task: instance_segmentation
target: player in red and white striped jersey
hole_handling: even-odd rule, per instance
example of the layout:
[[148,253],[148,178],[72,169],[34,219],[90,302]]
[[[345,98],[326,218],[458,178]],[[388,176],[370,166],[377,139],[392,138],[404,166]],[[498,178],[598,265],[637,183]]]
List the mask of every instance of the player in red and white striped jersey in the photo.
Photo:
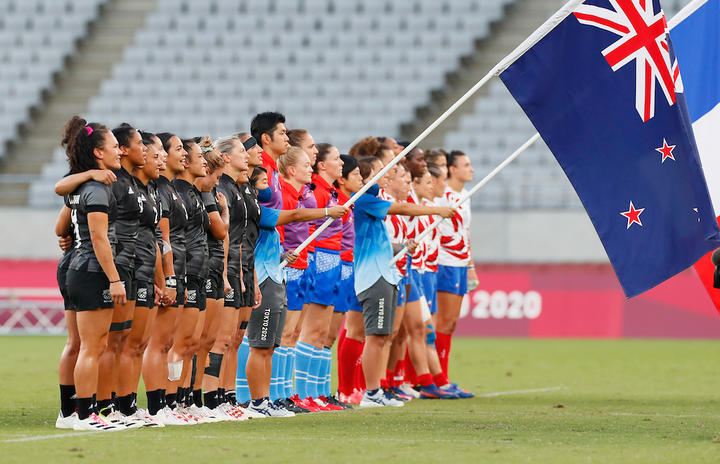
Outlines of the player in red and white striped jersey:
[[[471,217],[469,200],[461,205],[458,205],[456,214],[448,220],[442,222],[439,227],[440,240],[437,296],[438,300],[438,311],[436,317],[436,346],[444,374],[448,374],[448,362],[451,345],[451,338],[458,320],[463,297],[467,292],[468,273],[471,272],[474,279],[474,268],[470,251],[470,237],[469,233]],[[447,156],[448,184],[443,195],[436,200],[436,204],[443,206],[456,206],[464,192],[464,185],[472,180],[473,170],[467,155],[459,151],[452,151]]]

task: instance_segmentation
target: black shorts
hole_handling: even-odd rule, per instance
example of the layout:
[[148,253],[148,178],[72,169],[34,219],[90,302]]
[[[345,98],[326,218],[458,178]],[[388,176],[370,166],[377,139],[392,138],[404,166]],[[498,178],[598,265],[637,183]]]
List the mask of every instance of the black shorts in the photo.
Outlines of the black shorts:
[[136,300],[135,307],[153,308],[155,305],[155,297],[154,282],[149,282],[135,281],[136,295]]
[[129,267],[121,266],[116,266],[119,276],[121,281],[125,287],[126,293],[126,297],[128,301],[135,301],[136,297],[136,291],[134,275],[134,269]]
[[388,335],[392,334],[397,303],[398,287],[391,284],[381,277],[369,288],[357,295],[361,304],[366,335]]
[[206,293],[206,298],[209,299],[219,300],[224,298],[224,284],[223,279],[222,272],[218,272],[210,271],[210,272],[206,281],[205,289]]
[[168,307],[175,307],[184,306],[185,304],[186,276],[176,276],[177,287],[176,290],[176,302]]
[[242,280],[245,286],[245,291],[242,295],[242,307],[253,307],[255,304],[255,293],[254,289],[255,284],[254,277],[254,272],[244,272]]
[[67,292],[70,303],[76,311],[82,311],[114,308],[110,292],[110,283],[104,272],[92,272],[69,269],[67,273]]
[[241,308],[243,305],[243,295],[241,289],[240,277],[236,275],[228,275],[228,280],[232,289],[224,296],[224,307],[231,307],[237,309]]
[[186,277],[187,299],[185,303],[185,307],[198,308],[200,312],[206,310],[206,293],[205,288],[206,280],[197,276],[189,275]]
[[269,277],[259,284],[262,295],[262,302],[259,308],[252,309],[246,332],[250,347],[257,348],[272,348],[280,345],[282,334],[284,328],[287,309],[286,289],[284,284],[279,284],[275,282]]
[[69,262],[61,266],[58,266],[56,275],[57,279],[58,286],[64,303],[64,308],[67,312],[67,310],[74,310],[73,306],[69,299],[67,285],[67,274],[68,270]]

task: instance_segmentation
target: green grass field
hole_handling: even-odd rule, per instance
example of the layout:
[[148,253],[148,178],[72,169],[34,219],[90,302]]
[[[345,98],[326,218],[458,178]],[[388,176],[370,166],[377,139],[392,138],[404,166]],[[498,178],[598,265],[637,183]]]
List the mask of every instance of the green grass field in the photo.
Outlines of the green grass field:
[[56,430],[53,424],[58,411],[56,363],[64,340],[59,337],[0,337],[0,352],[5,353],[0,369],[0,463],[71,462],[99,459],[102,463],[153,462],[184,463],[245,461],[294,463],[311,462],[554,462],[720,462],[720,368],[714,364],[720,357],[720,343],[708,341],[456,339],[451,369],[454,378],[479,396],[472,400],[415,401],[405,407],[307,415],[289,419],[272,419],[100,434]]

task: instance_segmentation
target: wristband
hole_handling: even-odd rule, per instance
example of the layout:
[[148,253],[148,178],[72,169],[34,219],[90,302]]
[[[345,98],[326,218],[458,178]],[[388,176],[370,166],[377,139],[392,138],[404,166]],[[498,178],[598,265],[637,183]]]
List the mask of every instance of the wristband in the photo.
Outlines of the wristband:
[[324,208],[325,217],[328,217],[328,208],[326,208],[328,207]]
[[119,279],[117,280],[111,281],[108,283],[112,284],[117,283],[122,281]]
[[171,289],[176,289],[177,287],[177,281],[176,276],[172,275],[174,276],[168,276],[165,278],[165,282],[166,288]]

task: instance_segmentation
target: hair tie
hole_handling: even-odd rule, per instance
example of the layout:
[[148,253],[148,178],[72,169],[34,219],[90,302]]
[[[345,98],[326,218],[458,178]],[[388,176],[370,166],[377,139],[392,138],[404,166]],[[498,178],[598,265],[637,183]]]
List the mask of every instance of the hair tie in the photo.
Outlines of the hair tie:
[[211,144],[210,146],[205,147],[201,147],[201,149],[202,153],[206,153],[215,149],[214,148]]
[[93,131],[92,127],[88,126],[85,126],[85,130],[86,130],[88,136],[90,136],[93,132]]

